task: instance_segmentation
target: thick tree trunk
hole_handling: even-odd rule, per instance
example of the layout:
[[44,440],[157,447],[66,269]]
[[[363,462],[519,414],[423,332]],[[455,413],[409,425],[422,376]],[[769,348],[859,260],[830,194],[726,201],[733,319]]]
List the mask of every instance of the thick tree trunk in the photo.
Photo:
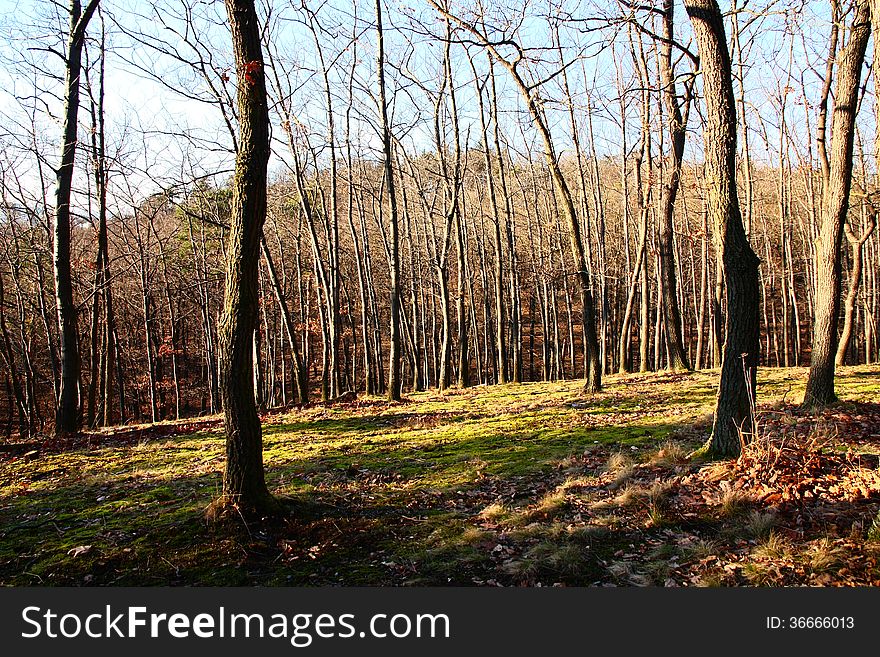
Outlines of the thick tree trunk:
[[735,182],[737,123],[731,76],[731,66],[722,16],[716,0],[685,0],[685,5],[694,29],[702,65],[707,124],[704,135],[709,216],[712,220],[724,263],[728,302],[725,346],[712,437],[708,447],[711,453],[724,456],[735,456],[740,453],[742,440],[747,440],[752,432],[759,344],[759,300],[758,259],[750,246],[743,227]]
[[807,408],[821,407],[836,400],[834,388],[835,360],[837,349],[837,327],[840,308],[841,284],[841,266],[840,255],[844,223],[847,214],[852,176],[852,162],[855,121],[858,105],[861,74],[867,45],[871,30],[868,0],[857,1],[848,41],[837,58],[838,67],[834,108],[832,118],[832,139],[826,187],[823,194],[822,221],[816,245],[816,286],[811,363],[803,404]]
[[262,32],[253,0],[226,0],[236,64],[239,129],[239,149],[237,154],[227,252],[225,297],[219,337],[221,354],[220,375],[226,437],[226,464],[223,480],[223,504],[235,506],[247,512],[264,512],[274,507],[274,501],[267,489],[263,473],[261,425],[255,404],[252,373],[253,337],[258,311],[258,267],[260,243],[266,214],[267,166],[269,155],[269,119],[260,39]]

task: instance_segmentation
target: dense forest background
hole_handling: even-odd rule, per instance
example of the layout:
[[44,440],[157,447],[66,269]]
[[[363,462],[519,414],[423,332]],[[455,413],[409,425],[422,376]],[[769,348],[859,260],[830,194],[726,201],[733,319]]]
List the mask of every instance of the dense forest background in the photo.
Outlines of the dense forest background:
[[[456,23],[430,3],[386,7],[384,69],[391,140],[394,210],[388,205],[377,72],[375,12],[359,2],[276,2],[259,3],[272,136],[267,218],[261,245],[258,328],[254,333],[254,381],[260,408],[338,399],[350,391],[381,395],[387,391],[393,300],[398,299],[403,390],[584,377],[587,364],[579,270],[569,246],[571,232],[536,116],[543,122],[577,210],[591,289],[601,372],[720,367],[726,306],[718,235],[708,217],[703,138],[706,110],[700,64],[688,18],[669,3],[514,1],[441,6],[461,20]],[[223,3],[173,0],[147,5],[108,0],[97,6],[83,38],[78,141],[72,175],[70,257],[79,361],[78,412],[87,427],[219,412],[218,339],[237,135],[236,80]],[[738,121],[736,181],[746,234],[760,261],[760,367],[786,367],[810,364],[822,207],[839,167],[832,144],[842,55],[854,40],[862,5],[854,1],[735,1],[724,13]],[[63,372],[53,270],[55,194],[74,2],[4,2],[0,144],[0,424],[6,435],[51,432]],[[840,256],[842,295],[837,363],[872,363],[878,360],[880,234],[873,230],[879,110],[869,48],[856,87],[852,183]]]

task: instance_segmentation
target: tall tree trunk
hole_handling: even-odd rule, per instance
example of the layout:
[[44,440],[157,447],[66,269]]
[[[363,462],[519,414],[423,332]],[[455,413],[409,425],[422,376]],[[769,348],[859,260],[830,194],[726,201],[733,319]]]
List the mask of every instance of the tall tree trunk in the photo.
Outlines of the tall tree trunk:
[[103,340],[99,341],[100,311],[100,303],[102,299],[106,300],[110,293],[110,282],[104,277],[109,267],[107,224],[107,172],[105,154],[105,113],[104,108],[105,86],[105,33],[102,19],[98,71],[97,95],[90,83],[88,87],[90,100],[92,155],[94,168],[93,173],[98,204],[97,250],[95,260],[95,272],[93,290],[91,330],[90,371],[88,395],[87,425],[91,427],[97,426],[103,407],[103,395],[99,398],[99,388],[103,388],[102,376],[105,370],[104,363],[107,357],[106,331],[102,331]]
[[[506,313],[504,301],[504,249],[501,238],[502,230],[502,217],[499,206],[491,154],[489,149],[488,130],[483,99],[483,88],[485,84],[480,84],[474,63],[471,58],[470,62],[474,76],[475,91],[477,96],[481,133],[483,144],[483,159],[489,200],[492,213],[494,246],[496,250],[494,304],[496,318],[494,342],[498,367],[497,383],[506,383],[511,378],[516,380],[517,375],[516,371],[517,367],[514,362],[512,376],[508,378],[506,336],[505,327]],[[490,99],[493,115],[496,111],[495,105],[497,98],[495,93],[494,66],[490,55],[489,62],[491,88]],[[500,150],[496,148],[499,171],[503,176],[503,163]],[[510,228],[507,215],[504,216],[504,232],[509,235]],[[512,317],[511,337],[515,339],[515,321]],[[514,285],[510,285],[511,295],[515,294]],[[513,247],[508,241],[508,249]],[[511,260],[514,254],[510,254]]]
[[401,298],[399,250],[398,212],[394,181],[391,131],[388,116],[388,107],[386,99],[384,41],[381,0],[375,0],[377,47],[377,72],[379,91],[379,108],[381,123],[383,151],[383,165],[386,194],[388,198],[390,211],[389,222],[390,313],[390,342],[388,388],[388,398],[393,401],[400,401],[402,389],[401,372],[401,353],[402,349],[400,316],[401,310]]
[[679,102],[672,55],[672,46],[674,35],[674,0],[663,0],[663,40],[660,50],[659,64],[662,92],[666,111],[667,127],[671,144],[671,151],[665,162],[666,176],[662,187],[658,242],[658,261],[662,298],[662,318],[665,331],[668,354],[667,366],[671,370],[686,370],[690,369],[682,338],[682,323],[677,291],[677,281],[673,243],[673,234],[675,203],[679,188],[686,137],[686,126],[690,100],[690,87],[686,85],[683,116]]
[[457,321],[457,329],[459,341],[458,362],[458,386],[463,389],[470,386],[470,365],[469,350],[470,346],[469,329],[466,307],[467,253],[463,222],[460,212],[456,211],[456,250],[458,262],[456,307]]
[[[638,70],[639,78],[642,83],[641,96],[641,144],[634,163],[635,182],[639,220],[639,232],[635,263],[633,267],[622,321],[618,350],[618,373],[632,372],[630,326],[636,292],[641,280],[642,284],[642,299],[647,300],[647,243],[648,221],[650,209],[651,183],[653,163],[652,152],[652,140],[650,130],[650,105],[649,86],[647,82],[647,65],[644,58],[644,49],[640,46],[638,59],[635,47],[631,44],[633,57]],[[641,371],[647,371],[647,304],[643,300],[639,319]],[[625,158],[623,168],[623,176],[627,178]],[[647,175],[643,175],[643,167],[647,167]]]
[[[441,115],[445,90],[453,85],[450,57],[451,27],[447,19],[446,24],[446,37],[441,85],[435,100],[433,120],[439,172],[443,182],[444,193],[443,226],[442,242],[438,245],[436,239],[436,232],[432,226],[432,240],[441,308],[441,339],[438,387],[441,391],[446,389],[451,385],[452,371],[452,331],[451,302],[449,286],[449,254],[451,246],[452,232],[455,227],[458,236],[456,218],[459,212],[460,176],[460,167],[461,161],[457,118],[454,119],[455,135],[455,158],[453,174],[450,174],[446,156],[446,147],[441,128]],[[452,105],[452,112],[455,113],[455,94],[450,90],[450,98]]]
[[712,436],[708,446],[711,453],[726,456],[737,456],[741,449],[741,436],[746,439],[752,433],[759,345],[759,297],[758,260],[746,237],[739,208],[735,177],[736,167],[737,118],[731,76],[731,64],[722,16],[716,0],[685,0],[685,5],[694,29],[702,65],[707,125],[704,133],[708,211],[723,258],[728,299],[724,353]]
[[61,347],[61,382],[57,400],[55,430],[57,436],[78,432],[80,424],[79,407],[80,360],[78,348],[76,308],[73,297],[70,254],[71,238],[71,216],[70,205],[77,141],[81,64],[83,47],[87,25],[98,5],[100,0],[90,0],[84,11],[79,0],[71,0],[69,9],[70,21],[70,32],[67,45],[65,95],[62,134],[61,159],[56,175],[53,257],[57,314]]
[[257,323],[259,250],[267,204],[267,165],[270,154],[268,109],[260,38],[262,32],[253,0],[226,0],[236,64],[239,135],[227,252],[224,306],[220,323],[219,340],[221,353],[220,376],[226,438],[226,464],[223,480],[223,504],[232,505],[246,512],[265,512],[275,505],[266,485],[263,470],[261,425],[255,404],[252,373],[253,337]]
[[848,210],[851,183],[855,120],[857,111],[861,74],[868,40],[871,33],[870,15],[868,0],[857,0],[848,41],[837,58],[838,67],[834,108],[832,118],[832,138],[827,177],[828,183],[823,194],[822,219],[816,246],[816,285],[811,363],[803,404],[807,408],[821,407],[836,400],[834,388],[835,359],[837,348],[837,327],[840,308],[841,284],[841,253],[843,226]]

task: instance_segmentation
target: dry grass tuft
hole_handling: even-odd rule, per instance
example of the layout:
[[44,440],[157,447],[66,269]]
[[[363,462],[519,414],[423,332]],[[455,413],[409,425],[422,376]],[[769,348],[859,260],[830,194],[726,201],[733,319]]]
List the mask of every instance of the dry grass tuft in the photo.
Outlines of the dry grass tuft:
[[745,524],[745,531],[751,538],[760,539],[768,537],[776,523],[776,514],[772,512],[762,512],[754,509],[749,515]]
[[840,547],[834,544],[829,538],[825,537],[811,544],[805,555],[807,563],[813,573],[825,573],[833,570],[839,566],[843,560],[845,555],[844,550]]
[[569,507],[569,502],[565,490],[561,489],[557,489],[552,492],[548,493],[541,498],[534,510],[534,512],[544,518],[550,518],[560,513]]
[[509,510],[502,504],[496,502],[489,505],[482,510],[477,516],[482,520],[488,522],[500,522],[507,518],[510,514]]
[[610,500],[610,505],[625,507],[633,505],[647,497],[648,492],[644,487],[628,484],[627,483],[618,495]]
[[763,543],[755,547],[752,553],[754,557],[774,560],[787,559],[791,558],[793,549],[791,543],[778,533],[771,532]]
[[744,512],[751,502],[751,498],[746,494],[741,491],[728,486],[723,491],[720,501],[720,512],[722,516],[730,518],[739,515]]
[[672,440],[668,440],[662,444],[658,450],[652,457],[650,461],[653,465],[668,466],[679,465],[688,462],[688,451],[682,444]]
[[589,552],[581,546],[567,543],[546,540],[538,543],[528,550],[521,558],[509,562],[502,567],[506,573],[528,584],[536,583],[546,577],[551,582],[558,578],[575,577],[583,574],[590,564]]
[[624,485],[632,476],[634,472],[634,465],[631,459],[621,452],[617,452],[610,457],[606,463],[605,470],[614,476],[614,480],[608,485],[609,490],[614,490]]

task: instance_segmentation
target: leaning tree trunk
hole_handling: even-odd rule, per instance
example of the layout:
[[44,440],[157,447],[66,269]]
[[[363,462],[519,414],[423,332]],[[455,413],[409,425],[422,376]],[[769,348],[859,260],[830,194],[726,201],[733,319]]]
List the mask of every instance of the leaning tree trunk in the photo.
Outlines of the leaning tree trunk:
[[70,205],[77,140],[82,52],[87,24],[99,4],[99,0],[91,0],[83,11],[79,0],[71,0],[69,11],[70,17],[70,33],[67,45],[65,99],[62,134],[61,161],[56,173],[54,240],[54,271],[57,313],[61,346],[61,380],[56,406],[56,435],[75,433],[79,428],[79,394],[80,362],[76,327],[77,313],[73,297],[70,254],[71,230],[71,218]]
[[826,188],[823,195],[822,220],[816,246],[816,287],[812,346],[810,370],[803,405],[808,408],[822,407],[836,400],[834,388],[835,360],[837,348],[837,327],[841,298],[841,253],[843,226],[848,211],[852,172],[852,162],[855,122],[858,105],[861,74],[867,45],[871,30],[869,4],[867,0],[857,2],[849,39],[837,59],[838,67],[834,109],[832,119],[832,139]]
[[270,510],[274,501],[266,486],[263,469],[261,426],[255,403],[252,372],[253,358],[253,337],[258,315],[258,268],[260,244],[267,203],[267,166],[270,153],[268,109],[260,38],[261,30],[253,0],[226,0],[236,64],[239,140],[233,187],[232,206],[227,251],[225,297],[219,330],[220,362],[220,384],[226,435],[226,464],[223,481],[223,505],[230,505],[250,513]]
[[706,128],[704,134],[708,213],[713,222],[717,241],[723,260],[728,299],[728,309],[723,361],[712,436],[708,448],[711,453],[722,456],[737,456],[741,450],[741,438],[747,439],[752,432],[759,344],[759,295],[758,260],[747,239],[741,217],[735,181],[737,121],[731,74],[731,65],[722,16],[716,0],[684,0],[695,33],[702,65],[706,115]]
[[580,286],[586,358],[584,392],[598,392],[601,388],[601,379],[602,373],[599,342],[596,330],[594,304],[590,271],[585,252],[580,223],[571,193],[554,150],[551,135],[534,95],[528,93],[528,89],[513,66],[508,66],[523,96],[526,100],[533,122],[541,135],[544,147],[545,158],[549,167],[555,189],[560,197],[568,222],[569,243]]

